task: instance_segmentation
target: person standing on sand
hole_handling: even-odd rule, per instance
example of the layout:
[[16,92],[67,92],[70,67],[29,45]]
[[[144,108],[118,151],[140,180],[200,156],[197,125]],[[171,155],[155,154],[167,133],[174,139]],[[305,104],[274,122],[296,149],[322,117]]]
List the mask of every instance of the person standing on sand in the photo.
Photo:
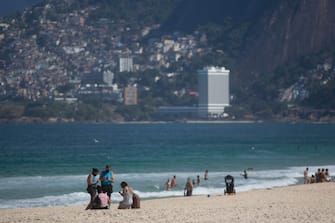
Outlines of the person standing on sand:
[[204,180],[208,180],[208,170],[206,170],[204,176]]
[[322,183],[327,181],[325,173],[325,170],[326,169],[322,168],[320,176],[321,177],[321,181]]
[[325,171],[325,174],[327,182],[330,182],[331,180],[330,173],[329,175],[329,171],[327,168]]
[[87,180],[87,191],[90,195],[90,202],[86,208],[86,210],[91,209],[93,204],[93,202],[97,192],[97,184],[99,183],[99,179],[98,176],[99,170],[96,168],[92,168],[92,173],[88,175]]
[[308,184],[309,183],[309,179],[308,174],[309,168],[307,167],[304,172],[304,184]]
[[109,165],[106,165],[105,168],[105,170],[101,172],[100,176],[101,186],[104,193],[108,193],[107,194],[109,198],[110,199],[111,199],[111,195],[113,192],[114,175],[112,171],[110,169]]

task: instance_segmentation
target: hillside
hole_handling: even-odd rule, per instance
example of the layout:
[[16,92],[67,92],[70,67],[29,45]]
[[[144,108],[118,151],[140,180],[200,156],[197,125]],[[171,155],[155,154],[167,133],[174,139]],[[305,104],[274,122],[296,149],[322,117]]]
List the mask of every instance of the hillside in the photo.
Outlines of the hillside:
[[209,3],[204,1],[197,1],[198,4],[193,4],[193,1],[185,1],[181,2],[170,18],[163,26],[163,32],[170,32],[174,30],[180,30],[186,32],[191,32],[197,29],[205,29],[213,48],[223,51],[231,59],[229,65],[232,71],[232,92],[235,98],[231,103],[240,106],[239,110],[253,111],[263,117],[275,113],[285,116],[290,111],[289,107],[293,107],[305,117],[316,115],[312,112],[329,113],[323,109],[330,110],[335,109],[335,103],[332,96],[335,91],[334,84],[334,51],[335,37],[334,33],[335,17],[332,11],[335,7],[335,2],[330,0],[314,1],[291,1],[287,0],[277,1],[250,1],[213,1]]
[[2,2],[0,9],[0,17],[7,16],[12,14],[16,12],[22,11],[23,9],[32,5],[34,5],[41,1],[42,0],[9,0],[11,1]]
[[248,49],[245,60],[241,64],[252,72],[271,71],[277,67],[290,61],[295,61],[301,57],[317,53],[325,49],[333,48],[335,45],[335,16],[332,12],[335,7],[335,2],[330,0],[323,0],[319,1],[282,1],[274,10],[270,12],[255,25],[254,32],[251,37],[252,43]]
[[[229,118],[242,119],[332,121],[335,104],[333,97],[335,90],[334,84],[335,74],[334,68],[335,15],[331,13],[335,6],[332,0],[309,1],[291,0],[260,0],[256,2],[251,0],[224,1],[220,0],[163,0],[159,1],[151,0],[134,1],[128,0],[57,0],[45,0],[33,8],[12,16],[2,18],[0,29],[0,120],[15,120],[27,117],[45,120],[51,118],[79,121],[154,120],[163,118],[156,115],[157,107],[162,105],[191,106],[197,104],[197,82],[195,73],[198,68],[207,65],[225,66],[231,70],[231,85],[232,105],[229,109]],[[122,90],[130,84],[138,87],[139,105],[126,106],[122,104]],[[124,73],[118,71],[118,58],[130,55],[134,60],[136,70]],[[105,82],[100,77],[111,74],[114,78],[114,83],[106,88],[91,89],[86,86],[93,85],[99,86]],[[57,101],[62,98],[75,98],[79,100],[73,104],[67,104]],[[99,92],[92,95],[86,92]]]
[[335,2],[330,0],[313,1],[289,0],[274,1],[264,0],[253,1],[249,0],[223,1],[217,0],[205,1],[199,0],[195,1],[189,0],[184,0],[179,3],[171,15],[163,24],[161,31],[167,33],[175,31],[192,32],[203,26],[211,24],[219,24],[221,33],[215,33],[217,40],[223,42],[217,44],[222,44],[225,50],[238,39],[231,39],[225,38],[229,33],[245,26],[245,33],[237,33],[242,40],[242,46],[238,59],[242,60],[236,64],[254,72],[271,71],[283,64],[289,61],[295,60],[302,56],[320,52],[322,49],[333,47],[335,43],[335,32],[334,28],[335,22],[335,16],[332,12],[335,6]]

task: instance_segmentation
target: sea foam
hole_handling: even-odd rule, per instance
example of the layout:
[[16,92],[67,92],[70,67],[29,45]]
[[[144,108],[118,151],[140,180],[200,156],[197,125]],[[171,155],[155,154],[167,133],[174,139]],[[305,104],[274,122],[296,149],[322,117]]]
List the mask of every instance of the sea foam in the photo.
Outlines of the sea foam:
[[[117,191],[121,190],[118,184],[122,181],[126,181],[134,188],[136,193],[143,199],[171,197],[183,196],[185,182],[188,177],[195,180],[197,175],[201,175],[201,182],[199,186],[195,185],[193,195],[223,194],[225,187],[224,177],[229,174],[235,177],[235,188],[237,193],[257,189],[265,189],[293,185],[302,182],[303,172],[306,167],[291,167],[283,169],[261,170],[252,170],[248,171],[248,178],[246,179],[241,175],[243,171],[217,172],[209,172],[209,181],[204,181],[200,172],[158,173],[125,173],[116,175],[116,182],[114,186],[114,192],[112,195],[112,201],[117,203],[123,199]],[[89,195],[86,191],[86,175],[77,175],[73,176],[38,176],[16,177],[4,177],[0,183],[0,208],[21,208],[38,207],[63,206],[86,205],[90,199]],[[178,186],[169,191],[165,190],[165,183],[168,178],[172,178],[173,174],[177,176],[177,180]],[[328,168],[330,173],[335,173],[335,165],[329,165],[327,166],[310,166],[310,175],[315,173],[318,168]],[[21,186],[24,185],[24,190]]]

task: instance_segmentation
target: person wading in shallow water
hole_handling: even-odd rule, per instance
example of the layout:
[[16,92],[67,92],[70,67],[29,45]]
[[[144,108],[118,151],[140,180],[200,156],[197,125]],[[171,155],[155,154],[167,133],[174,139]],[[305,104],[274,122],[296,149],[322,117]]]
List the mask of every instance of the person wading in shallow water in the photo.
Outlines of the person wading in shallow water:
[[244,178],[245,179],[249,178],[248,177],[247,170],[244,170],[243,174],[242,175]]
[[184,189],[184,196],[192,196],[193,188],[194,187],[192,182],[191,178],[188,178]]
[[174,175],[171,181],[171,188],[178,186],[177,185],[177,180],[175,175]]
[[208,170],[206,170],[204,176],[204,180],[208,180]]

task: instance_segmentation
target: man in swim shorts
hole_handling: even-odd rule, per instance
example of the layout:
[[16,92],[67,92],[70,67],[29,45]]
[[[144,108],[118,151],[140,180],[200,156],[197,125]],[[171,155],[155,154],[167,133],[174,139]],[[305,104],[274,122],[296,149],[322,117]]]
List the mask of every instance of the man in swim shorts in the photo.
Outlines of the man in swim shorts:
[[105,170],[101,172],[100,176],[101,186],[104,193],[107,193],[108,197],[111,198],[111,193],[112,195],[113,191],[114,175],[112,171],[110,169],[109,165],[106,165]]

